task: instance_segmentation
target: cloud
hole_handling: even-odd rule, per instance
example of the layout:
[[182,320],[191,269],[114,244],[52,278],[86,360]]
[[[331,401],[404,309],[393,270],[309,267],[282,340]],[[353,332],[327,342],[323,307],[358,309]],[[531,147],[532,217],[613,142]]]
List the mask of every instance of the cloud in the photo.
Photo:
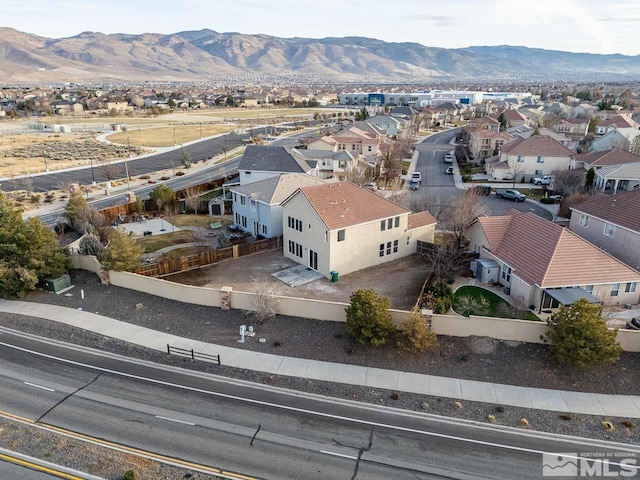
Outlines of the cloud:
[[640,23],[640,17],[607,17],[609,18],[604,18],[597,20],[600,22],[621,23]]
[[399,16],[398,18],[417,21],[428,21],[432,23],[437,26],[449,26],[457,24],[460,24],[463,19],[459,17],[442,15],[420,14],[414,15],[407,15]]

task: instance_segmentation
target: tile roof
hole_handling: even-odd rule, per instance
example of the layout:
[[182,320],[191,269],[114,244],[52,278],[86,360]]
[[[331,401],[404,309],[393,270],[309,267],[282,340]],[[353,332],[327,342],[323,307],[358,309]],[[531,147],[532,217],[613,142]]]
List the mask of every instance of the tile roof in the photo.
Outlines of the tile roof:
[[338,182],[317,186],[304,187],[299,190],[307,199],[329,230],[334,230],[400,215],[411,212],[409,210],[377,194],[349,182]]
[[506,121],[524,121],[528,119],[525,117],[520,113],[516,110],[508,109],[510,110],[506,110],[501,113]]
[[602,194],[594,196],[584,202],[572,207],[572,210],[591,215],[600,219],[634,231],[640,233],[640,190],[633,190],[614,195]]
[[640,161],[640,156],[631,153],[627,151],[616,148],[603,151],[596,151],[576,156],[576,161],[584,162],[592,166],[603,166],[618,165],[630,163],[635,163]]
[[238,166],[238,170],[259,171],[267,171],[287,173],[306,173],[313,169],[302,159],[295,158],[286,148],[279,146],[270,146],[248,145],[242,157]]
[[569,149],[551,137],[546,135],[535,135],[530,137],[518,140],[502,147],[502,153],[513,154],[511,155],[534,156],[565,157],[575,156],[575,152]]
[[437,223],[436,219],[432,216],[430,212],[426,211],[421,212],[409,214],[408,219],[408,231],[417,228],[429,225],[433,225]]
[[613,283],[632,281],[640,281],[640,273],[634,270],[567,229],[529,212],[512,213],[512,215],[499,217],[479,217],[477,220],[485,232],[492,252],[498,259],[511,267],[515,275],[530,285],[536,284],[541,287],[570,286]]
[[640,161],[621,165],[613,165],[601,168],[597,170],[597,175],[604,178],[631,180],[636,180],[640,179]]
[[632,123],[626,118],[620,115],[618,115],[612,118],[601,122],[598,126],[605,127],[613,125],[619,128],[633,128]]
[[585,124],[589,125],[590,121],[588,118],[584,117],[582,118],[575,118],[563,119],[562,118],[561,123],[567,123],[577,125]]
[[324,184],[326,181],[320,179],[306,174],[282,174],[241,186],[234,187],[229,190],[242,195],[250,196],[259,201],[271,205],[277,205],[281,203],[297,190],[301,187]]

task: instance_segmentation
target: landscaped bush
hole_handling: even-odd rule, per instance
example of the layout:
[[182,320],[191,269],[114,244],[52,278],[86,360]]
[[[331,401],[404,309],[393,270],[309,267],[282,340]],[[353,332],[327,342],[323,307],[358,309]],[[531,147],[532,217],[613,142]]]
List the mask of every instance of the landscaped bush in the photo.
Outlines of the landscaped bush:
[[413,309],[408,320],[404,322],[400,325],[397,337],[397,344],[400,349],[411,354],[419,354],[428,349],[436,348],[437,344],[437,336],[430,327],[426,318],[422,317],[417,309]]
[[433,310],[434,313],[439,314],[446,314],[451,310],[453,302],[453,292],[450,286],[444,281],[438,281],[437,283],[427,286],[423,300],[426,305],[426,308]]
[[540,203],[547,204],[554,204],[555,202],[555,200],[551,198],[545,197],[540,199]]
[[133,470],[128,470],[124,473],[123,478],[123,480],[138,480],[138,476],[136,472]]
[[363,345],[376,347],[385,344],[394,329],[391,316],[389,309],[391,305],[388,297],[379,297],[377,293],[371,289],[359,290],[352,293],[350,305],[346,309],[346,325],[348,333]]

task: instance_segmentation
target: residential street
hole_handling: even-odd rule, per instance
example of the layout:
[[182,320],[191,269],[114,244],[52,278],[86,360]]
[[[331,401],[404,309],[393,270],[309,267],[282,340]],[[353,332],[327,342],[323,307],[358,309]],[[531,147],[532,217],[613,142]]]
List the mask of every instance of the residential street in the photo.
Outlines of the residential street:
[[[614,452],[638,453],[637,448],[590,440],[569,439],[531,432],[469,423],[427,415],[333,400],[225,379],[102,355],[27,338],[5,331],[0,342],[0,366],[3,388],[0,392],[0,409],[48,424],[155,452],[260,478],[277,479],[333,479],[360,478],[365,479],[470,478],[540,478],[543,452],[601,452],[610,457]],[[358,466],[358,476],[351,477]]]

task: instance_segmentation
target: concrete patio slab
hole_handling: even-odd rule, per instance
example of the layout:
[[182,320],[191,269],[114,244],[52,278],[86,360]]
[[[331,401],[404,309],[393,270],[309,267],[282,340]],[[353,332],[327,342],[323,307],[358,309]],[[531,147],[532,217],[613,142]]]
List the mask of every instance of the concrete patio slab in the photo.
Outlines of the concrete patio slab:
[[125,231],[126,234],[130,232],[137,236],[143,236],[144,231],[151,231],[153,236],[180,231],[181,229],[173,225],[164,219],[154,218],[155,219],[150,219],[145,222],[136,222],[119,224],[118,228]]
[[303,265],[299,265],[273,273],[272,276],[292,287],[300,286],[314,281],[323,278],[323,275],[312,269]]

